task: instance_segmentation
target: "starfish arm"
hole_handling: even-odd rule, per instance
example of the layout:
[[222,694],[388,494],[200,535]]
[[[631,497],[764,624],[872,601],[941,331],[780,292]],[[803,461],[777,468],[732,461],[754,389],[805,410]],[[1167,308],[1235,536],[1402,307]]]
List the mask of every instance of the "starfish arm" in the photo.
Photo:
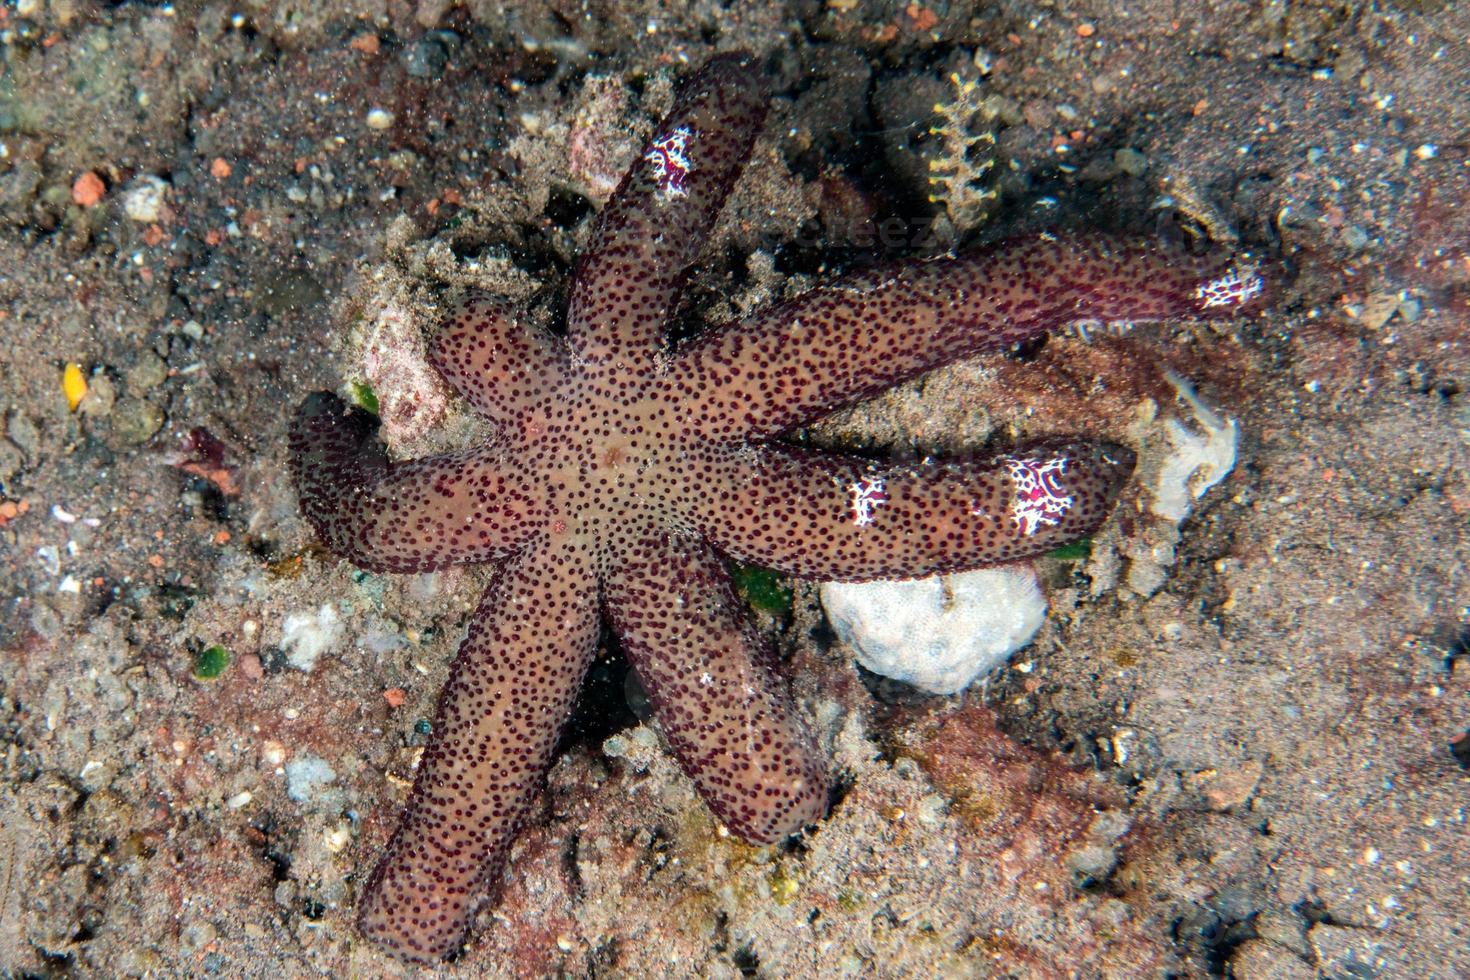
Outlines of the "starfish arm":
[[424,753],[407,807],[384,855],[367,882],[358,912],[362,934],[406,958],[433,961],[453,953],[460,944],[475,902],[502,867],[511,842],[549,765],[560,729],[567,718],[595,649],[598,623],[593,573],[581,554],[568,548],[546,554],[525,553],[503,567],[474,614],[439,701],[431,740]]
[[374,436],[374,422],[364,411],[347,409],[337,396],[324,392],[309,397],[299,409],[290,434],[290,462],[303,514],[331,551],[372,571],[415,572],[505,557],[531,537],[543,524],[539,503],[516,489],[515,473],[507,474],[493,451],[484,449],[407,462],[390,462],[381,443]]
[[798,426],[943,364],[985,350],[1005,347],[1070,323],[1132,321],[1227,316],[1265,306],[1265,281],[1258,272],[1233,271],[1227,256],[1192,257],[1142,242],[1092,235],[1011,240],[959,258],[901,262],[858,273],[817,288],[741,322],[718,327],[681,348],[667,381],[688,410],[691,430],[704,437],[724,441],[759,439]]
[[665,325],[690,264],[699,252],[729,192],[743,168],[767,112],[766,93],[758,75],[746,68],[738,56],[718,56],[688,80],[642,156],[632,167],[601,216],[595,236],[577,268],[572,287],[568,315],[569,339],[577,358],[587,363],[650,358],[661,344]]
[[710,493],[690,495],[683,518],[716,547],[737,559],[802,577],[830,581],[908,579],[1016,560],[1040,554],[1091,532],[1104,520],[1134,464],[1134,454],[1124,447],[1084,441],[1048,440],[1014,448],[1003,454],[910,465],[880,464],[857,458],[771,445],[743,451],[708,449],[694,464]]
[[605,581],[605,610],[654,706],[655,713],[680,763],[715,816],[737,836],[754,843],[773,842],[820,818],[826,809],[825,769],[811,737],[797,724],[769,648],[743,618],[723,563],[705,544],[689,538],[657,536],[635,543]]
[[427,356],[438,372],[481,416],[503,425],[524,419],[525,413],[555,389],[563,375],[562,351],[553,337],[523,322],[510,305],[488,296],[474,294],[450,310],[431,335]]

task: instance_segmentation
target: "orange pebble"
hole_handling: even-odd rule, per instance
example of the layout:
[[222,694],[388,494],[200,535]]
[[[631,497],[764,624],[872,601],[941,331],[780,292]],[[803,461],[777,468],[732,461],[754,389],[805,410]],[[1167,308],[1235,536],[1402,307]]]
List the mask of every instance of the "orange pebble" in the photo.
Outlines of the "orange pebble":
[[926,31],[935,26],[939,21],[939,17],[931,10],[917,3],[910,3],[905,9],[905,13],[909,16],[913,24],[914,29],[918,31]]
[[102,180],[95,172],[86,171],[77,178],[72,187],[71,196],[74,203],[82,207],[91,207],[98,203],[105,194],[106,188]]
[[1076,31],[1079,37],[1086,38],[1092,37],[1095,33],[1095,26],[1090,23],[1082,23],[1077,26]]
[[230,163],[221,157],[216,157],[210,164],[210,174],[217,179],[222,180],[228,178],[232,173],[232,167]]
[[402,706],[406,700],[406,692],[402,689],[397,687],[388,689],[383,692],[384,699],[391,708],[397,708]]

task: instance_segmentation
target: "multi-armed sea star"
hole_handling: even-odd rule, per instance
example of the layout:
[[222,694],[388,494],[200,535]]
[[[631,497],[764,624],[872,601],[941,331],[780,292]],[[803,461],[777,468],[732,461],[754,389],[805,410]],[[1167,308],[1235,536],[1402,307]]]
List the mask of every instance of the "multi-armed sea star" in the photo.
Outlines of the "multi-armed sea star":
[[496,430],[489,443],[449,456],[404,462],[389,461],[368,417],[325,392],[305,401],[291,431],[293,466],[304,514],[332,549],[367,569],[411,573],[475,561],[499,565],[452,667],[405,814],[360,898],[363,933],[402,956],[429,960],[457,950],[474,903],[497,871],[537,789],[596,646],[599,616],[606,615],[645,687],[672,748],[708,806],[734,834],[751,842],[772,842],[822,817],[827,799],[823,763],[794,715],[765,645],[744,621],[721,556],[817,580],[912,578],[1045,553],[1096,528],[1132,469],[1133,453],[1116,445],[1054,440],[983,457],[898,465],[798,449],[769,439],[960,356],[1009,345],[1066,323],[1228,315],[1260,302],[1260,279],[1208,262],[1101,237],[1033,237],[958,258],[900,263],[849,276],[670,348],[663,334],[685,277],[745,160],[767,112],[762,81],[738,59],[726,55],[694,75],[604,213],[573,280],[565,337],[543,334],[494,299],[472,298],[448,316],[431,339],[430,358],[441,374]]

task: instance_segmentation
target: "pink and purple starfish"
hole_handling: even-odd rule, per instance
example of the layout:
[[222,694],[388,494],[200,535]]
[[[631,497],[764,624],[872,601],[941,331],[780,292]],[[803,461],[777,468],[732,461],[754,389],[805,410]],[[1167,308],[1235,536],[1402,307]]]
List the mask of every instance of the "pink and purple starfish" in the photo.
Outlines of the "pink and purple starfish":
[[1260,280],[1229,265],[1108,238],[1032,237],[957,258],[892,264],[832,281],[785,303],[669,347],[664,332],[682,286],[764,121],[768,101],[759,77],[737,57],[724,56],[695,74],[608,206],[574,276],[565,337],[540,332],[493,298],[471,298],[446,318],[430,341],[430,359],[441,374],[496,430],[489,442],[454,455],[390,462],[367,415],[322,392],[304,402],[291,430],[292,465],[304,514],[330,548],[366,569],[412,573],[483,561],[498,567],[452,666],[406,812],[361,896],[360,927],[364,935],[404,957],[432,961],[459,949],[473,908],[495,876],[541,782],[594,652],[601,616],[616,630],[676,756],[709,807],[738,838],[773,842],[821,818],[828,803],[823,761],[793,712],[767,646],[743,618],[724,563],[727,557],[807,578],[850,581],[923,576],[1026,558],[1086,535],[1100,525],[1133,467],[1133,453],[1116,445],[1064,439],[1013,447],[1003,454],[899,465],[795,448],[774,437],[959,357],[1007,346],[1069,323],[1231,315],[1262,304]]

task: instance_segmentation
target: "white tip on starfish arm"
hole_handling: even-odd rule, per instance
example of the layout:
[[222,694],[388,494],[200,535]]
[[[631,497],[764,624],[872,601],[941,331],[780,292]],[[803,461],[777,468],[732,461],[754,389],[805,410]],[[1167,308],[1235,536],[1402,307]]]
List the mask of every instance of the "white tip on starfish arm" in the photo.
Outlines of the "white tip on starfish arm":
[[852,497],[851,504],[854,525],[861,527],[873,524],[875,509],[888,502],[883,479],[874,477],[866,477],[858,482],[850,484],[848,489]]
[[1199,300],[1203,309],[1230,307],[1243,305],[1261,293],[1264,288],[1264,281],[1254,270],[1232,267],[1225,275],[1201,284],[1196,288],[1195,298]]

